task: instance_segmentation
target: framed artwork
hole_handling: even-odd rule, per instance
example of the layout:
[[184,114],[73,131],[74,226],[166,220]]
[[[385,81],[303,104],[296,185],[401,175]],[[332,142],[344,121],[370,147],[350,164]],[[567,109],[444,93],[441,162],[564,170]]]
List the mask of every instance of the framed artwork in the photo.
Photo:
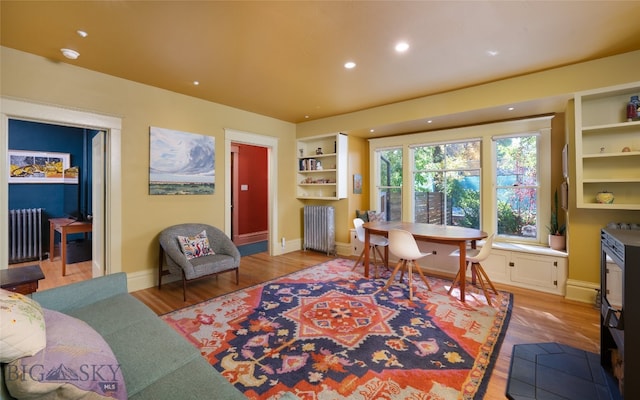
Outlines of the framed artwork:
[[360,174],[354,174],[353,177],[353,193],[356,194],[362,194],[362,175]]
[[64,153],[16,150],[15,150],[8,150],[9,173],[8,182],[11,183],[65,183],[64,171],[69,169],[70,161],[70,153]]
[[149,195],[174,195],[213,194],[215,187],[215,137],[154,127],[150,127],[150,148]]

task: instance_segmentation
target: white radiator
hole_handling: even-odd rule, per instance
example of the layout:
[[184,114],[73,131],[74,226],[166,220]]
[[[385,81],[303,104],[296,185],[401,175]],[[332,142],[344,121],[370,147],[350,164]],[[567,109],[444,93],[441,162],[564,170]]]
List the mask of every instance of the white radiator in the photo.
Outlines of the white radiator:
[[309,249],[325,252],[329,255],[336,254],[335,231],[335,214],[334,207],[330,206],[304,206],[304,250]]
[[33,208],[31,209],[23,209],[9,210],[8,228],[9,238],[9,263],[17,263],[35,260],[42,260],[42,208]]

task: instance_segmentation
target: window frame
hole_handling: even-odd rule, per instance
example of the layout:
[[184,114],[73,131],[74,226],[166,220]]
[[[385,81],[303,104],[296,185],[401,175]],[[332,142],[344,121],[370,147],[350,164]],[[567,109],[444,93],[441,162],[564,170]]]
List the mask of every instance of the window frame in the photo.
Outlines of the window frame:
[[[376,160],[376,151],[393,148],[403,148],[403,186],[411,186],[413,163],[409,147],[424,144],[431,144],[456,141],[465,141],[481,137],[481,196],[480,229],[490,234],[497,231],[497,210],[495,206],[495,174],[496,163],[492,141],[493,136],[512,136],[520,132],[536,132],[540,134],[538,161],[540,190],[538,215],[540,223],[537,234],[537,245],[547,245],[546,224],[550,217],[551,197],[551,131],[553,115],[462,127],[386,137],[369,139],[370,175],[377,180],[379,166]],[[402,190],[402,220],[406,222],[414,222],[413,189]],[[377,186],[372,182],[370,193],[370,205],[375,205],[378,194]],[[534,244],[533,242],[501,237],[497,240],[517,243]]]

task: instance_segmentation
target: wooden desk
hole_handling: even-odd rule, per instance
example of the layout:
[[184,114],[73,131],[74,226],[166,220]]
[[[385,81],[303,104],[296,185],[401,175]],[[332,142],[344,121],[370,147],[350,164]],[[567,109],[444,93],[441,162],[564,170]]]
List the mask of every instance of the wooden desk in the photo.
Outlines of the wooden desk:
[[[420,223],[386,221],[388,222],[369,222],[364,224],[365,232],[365,239],[364,248],[367,249],[370,244],[370,234],[388,235],[389,230],[395,229],[399,229],[407,231],[411,233],[417,241],[425,241],[444,244],[457,244],[459,247],[459,269],[462,277],[466,276],[466,252],[467,242],[471,242],[471,247],[475,249],[476,240],[484,239],[488,236],[486,232],[476,229],[451,226]],[[364,271],[365,277],[369,277],[369,252],[365,252],[364,261]],[[460,301],[465,302],[465,279],[461,279],[460,286]],[[388,257],[387,249],[385,249],[385,257]]]
[[54,218],[49,219],[50,225],[50,244],[49,248],[51,260],[53,260],[55,255],[54,244],[55,232],[59,232],[61,235],[61,240],[60,244],[61,252],[62,274],[64,277],[66,274],[66,254],[67,240],[66,238],[68,234],[81,233],[85,233],[85,238],[87,233],[92,232],[92,223],[88,221],[79,221],[69,218]]
[[0,287],[3,289],[18,293],[25,295],[29,295],[37,290],[39,280],[44,279],[44,275],[39,265],[32,265],[28,266],[4,269],[0,270]]

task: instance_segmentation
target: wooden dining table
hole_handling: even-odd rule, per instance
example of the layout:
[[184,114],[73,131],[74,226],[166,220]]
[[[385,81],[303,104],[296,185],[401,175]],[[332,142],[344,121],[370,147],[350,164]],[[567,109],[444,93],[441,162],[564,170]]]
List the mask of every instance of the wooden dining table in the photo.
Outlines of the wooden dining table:
[[[466,273],[466,252],[467,244],[470,243],[472,248],[476,248],[476,241],[488,237],[487,233],[481,230],[471,228],[423,223],[392,221],[377,221],[375,222],[368,222],[363,225],[365,232],[365,237],[364,248],[368,250],[370,243],[370,235],[375,234],[388,237],[389,231],[393,229],[400,229],[410,232],[417,241],[424,241],[442,244],[457,245],[459,248],[459,270],[462,278]],[[365,252],[364,259],[364,273],[365,277],[369,277],[369,252]],[[465,302],[465,279],[460,279],[460,301]],[[388,259],[388,245],[385,248],[385,259]]]

